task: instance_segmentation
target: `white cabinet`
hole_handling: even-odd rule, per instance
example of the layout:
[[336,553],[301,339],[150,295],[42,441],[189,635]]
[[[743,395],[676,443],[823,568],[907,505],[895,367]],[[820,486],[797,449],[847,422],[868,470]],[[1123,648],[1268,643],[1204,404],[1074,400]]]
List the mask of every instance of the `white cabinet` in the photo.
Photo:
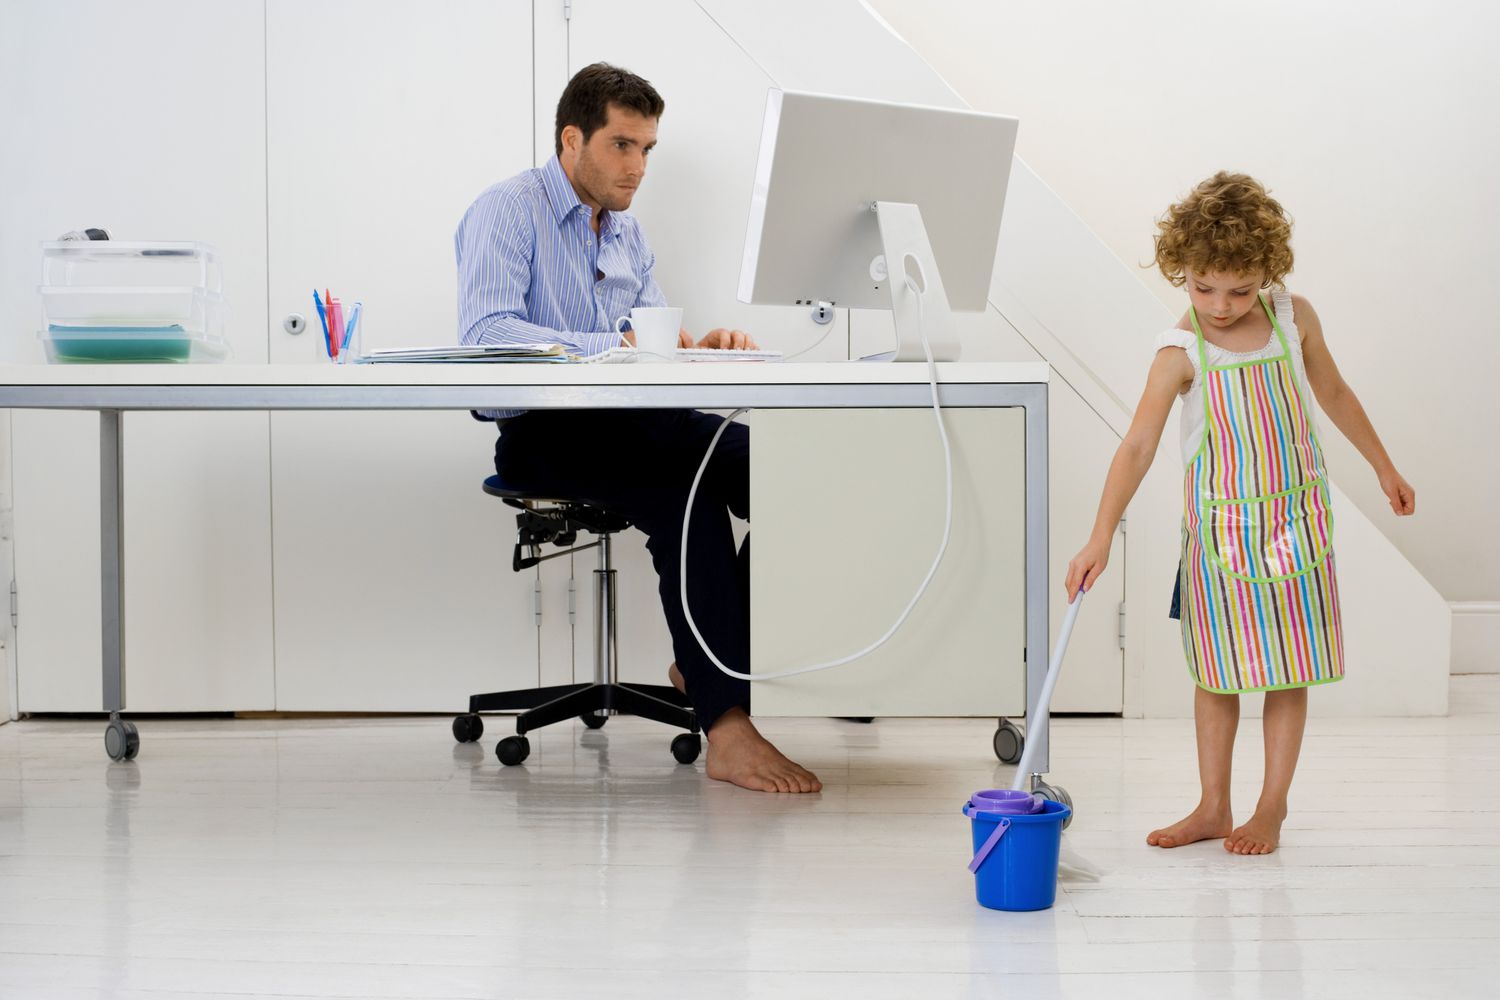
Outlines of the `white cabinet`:
[[[194,239],[215,244],[223,255],[232,318],[228,333],[238,362],[265,362],[265,84],[262,4],[256,0],[230,0],[210,5],[181,0],[129,6],[99,0],[62,5],[38,2],[7,5],[0,40],[0,93],[19,98],[0,108],[5,207],[0,237],[0,310],[7,361],[39,362],[39,243],[69,230],[102,225],[118,239]],[[263,413],[177,414],[128,415],[124,422],[126,553],[125,651],[129,662],[128,705],[134,710],[189,711],[272,708],[268,420]],[[17,410],[13,423],[19,710],[26,711],[96,711],[100,709],[99,420],[95,414]]]
[[[533,165],[532,15],[528,5],[474,1],[437,4],[270,0],[267,7],[270,355],[273,361],[325,364],[311,294],[328,287],[347,304],[363,301],[364,348],[453,343],[458,335],[453,234],[464,211],[485,187]],[[463,710],[471,693],[536,684],[538,639],[531,611],[534,576],[510,571],[514,511],[480,491],[481,480],[492,472],[494,428],[463,413],[272,413],[271,419],[278,710]],[[309,318],[308,332],[288,334],[281,320],[293,312]]]

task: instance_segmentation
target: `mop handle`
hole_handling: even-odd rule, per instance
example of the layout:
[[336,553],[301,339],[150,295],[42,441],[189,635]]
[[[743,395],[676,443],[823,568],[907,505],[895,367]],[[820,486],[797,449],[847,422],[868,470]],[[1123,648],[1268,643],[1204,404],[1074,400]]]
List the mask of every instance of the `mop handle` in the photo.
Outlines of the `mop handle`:
[[1013,790],[1023,790],[1030,773],[1030,768],[1039,740],[1033,739],[1033,735],[1039,731],[1037,726],[1046,726],[1050,708],[1050,703],[1076,617],[1082,602],[1084,591],[1080,589],[1068,606],[1056,645],[1053,651],[1034,716],[1029,716],[1023,754],[1011,786]]

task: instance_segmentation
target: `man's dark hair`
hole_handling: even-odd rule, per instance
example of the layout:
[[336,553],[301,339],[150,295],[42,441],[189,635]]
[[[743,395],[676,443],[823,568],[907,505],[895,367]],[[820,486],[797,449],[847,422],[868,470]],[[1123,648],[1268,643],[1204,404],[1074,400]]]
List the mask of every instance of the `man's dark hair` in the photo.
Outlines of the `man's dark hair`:
[[634,111],[648,118],[660,118],[664,111],[664,101],[648,81],[624,69],[602,62],[583,67],[567,84],[557,106],[555,126],[555,152],[560,155],[563,148],[561,137],[563,129],[570,124],[581,130],[585,142],[608,121],[608,105],[616,104]]

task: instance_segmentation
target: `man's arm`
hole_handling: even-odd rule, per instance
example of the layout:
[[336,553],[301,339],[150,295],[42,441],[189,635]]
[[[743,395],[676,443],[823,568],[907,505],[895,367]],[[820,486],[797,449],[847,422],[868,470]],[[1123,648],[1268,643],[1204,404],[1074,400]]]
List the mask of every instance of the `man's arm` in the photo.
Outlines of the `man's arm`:
[[530,322],[526,296],[530,286],[536,246],[535,229],[524,204],[494,191],[477,201],[466,214],[455,236],[458,278],[459,342],[466,345],[491,344],[560,343],[587,355],[601,352],[621,343],[615,332],[583,332],[556,330]]

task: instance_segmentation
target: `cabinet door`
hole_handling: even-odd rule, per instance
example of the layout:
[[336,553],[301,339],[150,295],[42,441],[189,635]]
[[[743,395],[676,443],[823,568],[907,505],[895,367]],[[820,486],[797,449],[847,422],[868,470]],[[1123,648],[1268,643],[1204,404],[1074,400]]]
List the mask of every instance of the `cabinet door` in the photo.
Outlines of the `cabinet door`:
[[[1111,428],[1054,369],[1049,387],[1049,538],[1048,549],[1049,653],[1059,634],[1067,604],[1063,588],[1068,562],[1090,535],[1105,474],[1120,440]],[[1123,536],[1116,530],[1108,570],[1086,597],[1087,607],[1080,610],[1053,699],[1053,712],[1120,713],[1123,707],[1123,652],[1120,647],[1118,610],[1124,599],[1125,585]],[[1017,329],[1031,319],[1007,316],[993,303],[984,313],[955,313],[965,361],[1044,362]],[[857,350],[874,351],[893,342],[894,330],[889,312],[852,310],[852,342]]]
[[[533,164],[531,13],[528,5],[475,0],[465,2],[270,0],[266,12],[271,359],[283,363],[324,364],[312,290],[330,289],[347,304],[363,301],[364,349],[457,342],[454,233],[461,216],[482,189]],[[481,481],[492,472],[494,429],[462,412],[273,413],[272,449],[278,709],[288,710],[461,710],[469,694],[536,683],[538,638],[531,607],[535,574],[511,572],[514,511],[481,492]],[[307,333],[286,333],[282,318],[295,312],[309,318]]]
[[[0,310],[7,362],[40,363],[39,242],[80,227],[105,227],[117,239],[199,240],[215,244],[223,255],[226,294],[232,310],[227,332],[237,362],[265,362],[265,208],[263,15],[260,0],[233,0],[209,5],[183,0],[127,5],[94,0],[63,5],[40,2],[7,5],[0,41],[0,91],[13,99],[0,106],[0,175],[7,179],[0,191]],[[125,415],[124,454],[127,708],[136,711],[267,709],[272,701],[267,417],[264,413],[163,413]],[[100,710],[99,423],[94,414],[17,411],[13,426],[20,711],[94,711]]]

